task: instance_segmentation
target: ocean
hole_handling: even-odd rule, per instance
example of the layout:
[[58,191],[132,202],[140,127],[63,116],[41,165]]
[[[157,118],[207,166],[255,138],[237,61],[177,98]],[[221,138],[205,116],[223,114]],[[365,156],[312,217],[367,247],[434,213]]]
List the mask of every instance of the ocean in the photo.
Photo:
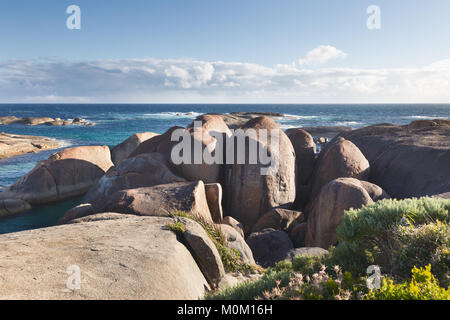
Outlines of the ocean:
[[[47,116],[52,118],[73,119],[79,116],[96,124],[92,127],[74,126],[59,127],[45,126],[0,125],[0,132],[51,137],[63,141],[63,148],[84,145],[104,145],[113,146],[121,142],[134,133],[148,131],[162,133],[174,125],[185,126],[191,123],[198,115],[206,113],[227,113],[236,111],[253,112],[257,111],[283,113],[284,117],[279,120],[281,128],[285,129],[299,127],[322,126],[346,126],[357,128],[378,123],[406,124],[418,119],[450,118],[450,104],[372,104],[368,105],[352,104],[348,105],[318,104],[184,104],[35,104],[0,104],[0,116],[35,117]],[[0,220],[0,234],[54,225],[66,210],[80,203],[81,199],[74,200],[56,205],[40,207],[28,213]],[[38,161],[48,158],[55,150],[24,155],[0,161],[0,186],[9,186],[33,168]]]

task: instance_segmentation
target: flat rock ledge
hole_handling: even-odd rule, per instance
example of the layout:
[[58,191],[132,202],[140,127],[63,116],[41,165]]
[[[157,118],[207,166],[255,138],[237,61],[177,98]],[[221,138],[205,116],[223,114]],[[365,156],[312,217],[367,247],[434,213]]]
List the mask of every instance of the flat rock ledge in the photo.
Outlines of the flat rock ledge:
[[0,135],[0,160],[3,159],[29,153],[34,153],[45,150],[51,150],[60,148],[61,146],[59,142],[53,139],[44,137],[36,136],[31,136],[12,134],[2,132]]
[[[116,299],[201,299],[209,286],[191,253],[177,238],[174,232],[170,231],[166,226],[174,219],[163,217],[142,217],[123,215],[121,217],[110,213],[104,218],[92,219],[73,224],[8,234],[0,236],[0,299]],[[73,271],[79,268],[80,273],[80,288],[76,290]]]

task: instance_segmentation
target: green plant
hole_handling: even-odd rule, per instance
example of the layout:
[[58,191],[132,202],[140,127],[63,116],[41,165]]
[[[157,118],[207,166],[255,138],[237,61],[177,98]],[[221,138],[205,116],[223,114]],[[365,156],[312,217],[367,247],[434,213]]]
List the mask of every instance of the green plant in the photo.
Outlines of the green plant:
[[409,277],[411,267],[415,265],[420,266],[431,264],[432,269],[444,285],[448,281],[449,251],[449,244],[450,200],[423,197],[419,199],[414,198],[401,200],[389,199],[382,200],[357,210],[352,209],[345,212],[341,225],[337,229],[339,243],[337,247],[330,249],[330,262],[339,265],[356,275],[364,275],[368,266],[374,264],[381,267],[382,272],[405,278]]
[[431,265],[429,265],[424,268],[420,268],[414,267],[411,272],[412,274],[412,279],[403,283],[395,284],[392,279],[384,279],[381,288],[377,290],[372,290],[367,294],[366,299],[371,300],[450,300],[450,289],[445,289],[439,286],[438,282],[431,272]]
[[184,224],[180,222],[176,221],[168,225],[169,229],[174,232],[178,235],[183,235],[186,229]]

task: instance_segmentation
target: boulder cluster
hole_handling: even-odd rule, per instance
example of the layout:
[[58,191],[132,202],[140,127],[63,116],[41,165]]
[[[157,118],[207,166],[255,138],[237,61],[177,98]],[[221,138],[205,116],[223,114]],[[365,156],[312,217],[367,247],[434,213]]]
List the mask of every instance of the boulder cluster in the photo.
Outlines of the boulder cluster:
[[[437,125],[413,124],[408,126],[378,125],[341,133],[325,145],[318,154],[313,137],[304,129],[291,129],[286,135],[272,118],[265,116],[251,118],[239,127],[242,131],[255,130],[257,134],[245,142],[265,146],[270,154],[278,159],[278,168],[262,176],[263,164],[248,163],[249,154],[246,150],[244,163],[223,161],[219,163],[181,164],[172,162],[171,154],[177,143],[172,140],[172,133],[177,129],[185,130],[204,150],[221,155],[225,161],[227,151],[216,139],[217,133],[229,137],[231,133],[222,116],[207,114],[197,118],[202,124],[200,141],[192,125],[186,128],[174,127],[161,135],[149,132],[136,134],[113,148],[102,146],[78,147],[64,150],[39,163],[33,170],[0,194],[0,215],[11,214],[38,204],[50,203],[84,195],[83,204],[69,210],[60,221],[59,232],[73,224],[95,223],[139,216],[142,220],[126,220],[121,227],[108,227],[113,232],[127,231],[134,222],[142,231],[144,223],[162,224],[170,220],[174,212],[183,212],[220,228],[229,246],[237,251],[244,262],[251,264],[256,263],[264,267],[272,266],[278,261],[291,258],[296,254],[310,254],[323,255],[330,246],[337,244],[336,230],[346,210],[352,208],[356,209],[385,198],[443,194],[449,192],[450,162],[450,126],[445,121]],[[226,276],[216,248],[199,224],[189,219],[181,218],[177,220],[184,225],[183,242],[192,254],[189,266],[195,261],[205,280],[200,281],[191,289],[197,294],[201,284],[217,287]],[[261,138],[260,129],[278,133],[279,148],[272,149],[270,144]],[[426,142],[437,136],[441,137],[432,144]],[[149,237],[154,237],[163,231],[156,232]]]
[[81,125],[86,126],[91,126],[95,125],[94,123],[78,117],[72,120],[66,119],[46,117],[29,117],[23,118],[12,116],[5,116],[0,118],[0,125],[8,125],[15,124],[30,125],[34,126],[38,125],[57,126]]

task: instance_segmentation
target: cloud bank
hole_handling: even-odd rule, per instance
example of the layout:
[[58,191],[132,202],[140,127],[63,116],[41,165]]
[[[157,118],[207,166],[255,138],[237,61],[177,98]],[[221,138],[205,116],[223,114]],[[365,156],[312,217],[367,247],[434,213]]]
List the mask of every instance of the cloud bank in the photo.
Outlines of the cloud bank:
[[[349,103],[404,102],[415,103],[450,102],[450,59],[415,68],[380,69],[328,68],[311,68],[295,65],[277,65],[272,67],[240,62],[206,61],[187,59],[147,59],[104,60],[76,62],[57,59],[46,59],[0,62],[0,102],[78,102],[183,103],[337,103]],[[342,56],[342,53],[324,54],[325,59],[308,58],[308,53],[305,59],[323,61],[332,56]]]
[[297,61],[299,65],[317,65],[326,63],[331,60],[336,59],[343,59],[347,57],[346,53],[332,46],[326,45],[322,45],[308,52],[305,56],[301,57]]

